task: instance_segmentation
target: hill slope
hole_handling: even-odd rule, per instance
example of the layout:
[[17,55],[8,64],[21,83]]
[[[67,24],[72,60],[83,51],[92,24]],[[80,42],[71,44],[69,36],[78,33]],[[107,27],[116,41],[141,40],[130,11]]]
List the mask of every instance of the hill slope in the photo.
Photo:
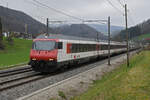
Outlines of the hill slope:
[[[131,26],[128,30],[130,40],[131,39],[132,39],[139,36],[147,34],[150,34],[150,19],[146,21],[145,21],[142,23],[132,27]],[[120,39],[125,40],[126,34],[126,30],[122,30],[118,35],[113,38],[116,39]]]
[[[108,27],[107,25],[93,24],[87,24],[92,27],[98,31],[103,33],[105,34],[109,33],[108,32],[107,26]],[[111,35],[114,35],[118,33],[118,31],[120,31],[124,29],[124,27],[118,26],[113,26],[112,24],[111,29]]]
[[20,32],[24,33],[25,31],[25,24],[29,25],[28,26],[28,33],[38,33],[45,29],[45,25],[39,22],[28,15],[20,11],[18,11],[10,9],[0,6],[0,17],[2,18],[3,30],[5,31],[9,30],[13,31]]
[[54,29],[53,31],[56,31],[54,33],[67,35],[74,36],[82,37],[91,38],[97,38],[97,32],[99,37],[99,38],[104,40],[107,39],[107,36],[106,36],[101,33],[97,31],[95,31],[97,30],[85,24],[73,24],[71,25],[67,25],[59,27]]

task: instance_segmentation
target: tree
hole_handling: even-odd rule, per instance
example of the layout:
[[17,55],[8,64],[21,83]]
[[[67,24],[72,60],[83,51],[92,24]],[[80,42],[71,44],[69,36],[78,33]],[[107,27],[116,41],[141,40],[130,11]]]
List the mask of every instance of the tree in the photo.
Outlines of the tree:
[[2,28],[2,24],[1,19],[0,17],[0,50],[4,49],[3,40]]

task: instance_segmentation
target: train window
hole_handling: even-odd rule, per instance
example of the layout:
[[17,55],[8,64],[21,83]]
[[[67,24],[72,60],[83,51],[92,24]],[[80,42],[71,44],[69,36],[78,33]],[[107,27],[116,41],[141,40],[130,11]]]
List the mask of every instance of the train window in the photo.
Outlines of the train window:
[[102,50],[107,50],[108,49],[108,45],[103,45],[101,46]]
[[101,45],[101,50],[104,50],[104,45]]
[[90,45],[87,45],[88,51],[91,51]]
[[79,44],[80,52],[82,52],[82,44]]
[[71,53],[74,53],[74,44],[72,44]]
[[[69,49],[71,49],[71,53],[76,53],[83,52],[96,51],[98,49],[99,49],[100,51],[101,47],[100,45],[92,44],[72,44],[72,47]],[[104,45],[103,49],[105,50],[107,47],[107,45]],[[97,47],[98,45],[98,48]]]
[[78,44],[76,44],[76,53],[79,52],[78,49]]
[[81,52],[84,52],[84,44],[81,44]]
[[33,42],[33,44],[32,48],[35,50],[49,50],[47,51],[52,50],[56,48],[56,42],[54,41],[37,41]]
[[62,42],[58,42],[58,49],[62,49],[63,47],[63,46]]
[[76,44],[72,44],[72,53],[76,53],[77,52],[77,48]]
[[94,51],[94,46],[95,45],[91,44],[92,49],[90,50]]
[[88,44],[85,44],[85,52],[88,52]]
[[75,49],[76,49],[75,51],[77,54],[78,50],[78,44],[75,44]]

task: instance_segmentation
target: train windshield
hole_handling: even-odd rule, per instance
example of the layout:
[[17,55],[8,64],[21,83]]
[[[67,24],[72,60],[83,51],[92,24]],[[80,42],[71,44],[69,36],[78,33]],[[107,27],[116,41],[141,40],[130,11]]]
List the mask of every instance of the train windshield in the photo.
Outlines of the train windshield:
[[49,50],[47,51],[55,49],[55,46],[56,42],[54,41],[35,41],[34,43],[33,41],[32,49],[37,50]]

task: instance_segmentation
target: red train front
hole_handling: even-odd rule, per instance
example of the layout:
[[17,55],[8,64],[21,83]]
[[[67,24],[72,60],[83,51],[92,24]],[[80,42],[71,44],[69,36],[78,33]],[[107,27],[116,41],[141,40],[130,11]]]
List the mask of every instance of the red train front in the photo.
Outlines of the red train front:
[[[45,72],[50,72],[55,70],[57,66],[56,67],[57,63],[57,59],[58,49],[57,50],[58,39],[35,39],[33,42],[31,51],[30,52],[30,63],[29,63],[35,71],[39,71],[42,72],[47,71]],[[49,68],[50,67],[52,68]]]

